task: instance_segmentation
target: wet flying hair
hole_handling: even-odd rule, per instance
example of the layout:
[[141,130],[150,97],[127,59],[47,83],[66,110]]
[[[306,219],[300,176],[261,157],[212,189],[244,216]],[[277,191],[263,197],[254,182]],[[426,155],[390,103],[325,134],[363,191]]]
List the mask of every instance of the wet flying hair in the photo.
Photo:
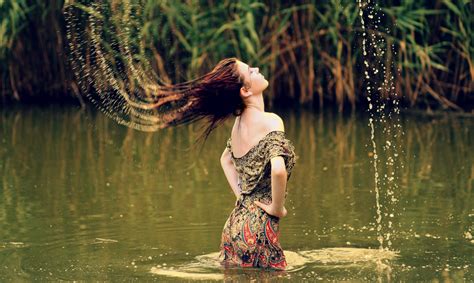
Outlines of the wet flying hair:
[[[124,3],[123,16],[129,21],[112,21],[106,16],[119,11],[106,3],[93,3],[92,7],[96,13],[90,13],[72,4],[65,6],[65,13],[70,63],[81,91],[104,113],[119,123],[138,130],[150,132],[169,127],[181,125],[205,119],[204,130],[196,141],[201,139],[205,142],[211,132],[231,115],[239,116],[246,107],[239,91],[244,85],[244,80],[239,72],[236,58],[227,58],[222,60],[208,73],[193,80],[177,84],[170,83],[165,75],[162,79],[149,62],[140,55],[144,50],[133,44],[134,26],[136,18],[132,17],[132,6]],[[74,85],[74,90],[78,93],[78,88]]]
[[237,58],[228,58],[222,60],[214,67],[212,71],[194,80],[174,85],[170,85],[163,87],[159,92],[159,96],[166,100],[171,97],[170,102],[179,106],[168,114],[160,116],[164,122],[163,127],[185,124],[203,119],[207,119],[207,126],[200,137],[206,139],[212,131],[214,129],[232,115],[239,116],[246,107],[240,95],[240,90],[244,85],[243,80],[237,68]]
[[[236,58],[227,58],[222,60],[208,73],[196,79],[181,83],[173,84],[163,84],[159,85],[155,82],[140,82],[136,84],[112,84],[113,91],[101,91],[96,87],[97,92],[89,97],[101,110],[121,124],[143,131],[155,131],[172,126],[185,125],[205,118],[207,126],[198,139],[205,141],[213,130],[231,116],[240,116],[245,108],[244,102],[240,95],[240,90],[244,85],[244,81],[239,72]],[[94,82],[99,81],[94,78]]]

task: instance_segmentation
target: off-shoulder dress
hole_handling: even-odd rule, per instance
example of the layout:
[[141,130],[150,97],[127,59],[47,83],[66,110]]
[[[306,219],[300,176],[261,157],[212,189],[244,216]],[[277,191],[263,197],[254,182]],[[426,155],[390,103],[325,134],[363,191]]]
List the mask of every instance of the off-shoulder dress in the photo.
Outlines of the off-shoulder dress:
[[268,214],[262,209],[254,204],[254,199],[266,203],[270,203],[272,199],[271,190],[271,165],[270,161],[273,157],[280,156],[284,157],[288,180],[296,161],[296,157],[293,144],[285,136],[285,132],[276,130],[270,132],[264,137],[242,157],[234,157],[231,145],[231,137],[227,141],[227,147],[231,154],[231,157],[239,176],[239,186],[242,191],[235,207],[232,211],[224,226],[221,239],[219,259],[225,266],[255,267],[277,269],[285,269],[287,262],[279,241],[279,218]]

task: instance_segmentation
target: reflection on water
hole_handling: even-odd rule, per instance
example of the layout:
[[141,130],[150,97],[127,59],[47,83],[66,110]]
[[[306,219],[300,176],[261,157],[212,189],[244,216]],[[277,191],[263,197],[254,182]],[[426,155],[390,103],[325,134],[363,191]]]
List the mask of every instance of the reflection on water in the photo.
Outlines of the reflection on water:
[[[232,121],[215,131],[199,155],[199,148],[192,147],[192,139],[198,136],[199,124],[151,133],[141,133],[123,127],[97,113],[71,108],[44,108],[4,109],[0,111],[0,248],[0,281],[25,280],[104,280],[155,279],[165,277],[149,271],[181,266],[177,271],[186,273],[182,266],[196,262],[209,268],[204,274],[248,278],[267,275],[259,271],[223,270],[204,264],[199,256],[217,253],[223,225],[234,204],[233,196],[220,166],[219,159],[231,129]],[[308,279],[365,281],[386,278],[396,281],[435,280],[473,281],[474,213],[472,193],[474,186],[474,122],[472,118],[405,116],[401,120],[405,135],[392,138],[404,148],[404,154],[398,158],[406,165],[398,173],[399,201],[392,218],[395,231],[391,238],[398,257],[362,266],[337,259],[338,263],[321,261],[323,254],[284,275],[267,274],[286,280]],[[377,251],[373,173],[368,146],[370,135],[365,117],[303,113],[283,113],[287,134],[294,144],[299,157],[288,186],[289,192],[287,206],[289,214],[281,223],[281,244],[293,262],[292,255],[303,256],[305,250],[325,252],[344,248]],[[375,136],[377,144],[383,144],[384,136]],[[381,204],[388,202],[381,187]],[[183,278],[166,276],[167,280],[179,281]],[[390,169],[380,168],[381,175]],[[379,159],[387,158],[380,153]]]

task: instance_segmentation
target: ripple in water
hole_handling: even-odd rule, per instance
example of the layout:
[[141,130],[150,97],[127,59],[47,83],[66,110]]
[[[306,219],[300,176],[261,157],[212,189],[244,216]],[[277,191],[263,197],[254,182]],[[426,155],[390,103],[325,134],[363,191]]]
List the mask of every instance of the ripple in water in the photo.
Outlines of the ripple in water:
[[246,273],[251,276],[253,275],[261,278],[281,277],[301,270],[311,265],[322,265],[330,268],[365,267],[375,267],[379,270],[390,268],[387,262],[394,259],[398,256],[397,252],[381,249],[345,248],[327,248],[321,249],[293,252],[285,250],[285,254],[288,265],[286,271],[274,271],[264,272],[260,269],[255,268],[224,268],[220,263],[219,258],[219,252],[196,256],[194,261],[173,266],[159,265],[151,268],[150,272],[155,275],[192,280],[221,280],[230,278]]

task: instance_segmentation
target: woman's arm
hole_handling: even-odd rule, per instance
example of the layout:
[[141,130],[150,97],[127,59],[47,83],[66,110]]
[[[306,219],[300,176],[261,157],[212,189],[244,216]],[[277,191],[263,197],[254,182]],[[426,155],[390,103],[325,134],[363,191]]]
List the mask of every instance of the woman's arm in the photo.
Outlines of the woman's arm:
[[287,173],[284,160],[282,156],[277,156],[271,159],[271,178],[272,200],[272,206],[274,211],[277,215],[276,216],[280,217],[284,216],[286,209],[284,208],[286,188],[287,184]]
[[287,215],[287,211],[284,206],[287,181],[287,173],[284,160],[282,156],[277,156],[271,159],[271,178],[272,202],[268,204],[258,201],[254,201],[256,205],[261,208],[269,214],[280,218]]
[[[271,215],[278,217],[283,217],[287,215],[287,211],[284,206],[287,182],[287,174],[284,157],[280,156],[276,156],[270,159],[271,167],[271,181],[272,201],[269,205],[255,200],[255,204],[257,205]],[[269,116],[270,126],[269,126],[271,130],[277,130],[284,131],[284,124],[282,119],[277,115],[272,112]]]
[[239,198],[241,193],[240,189],[238,185],[238,174],[232,161],[230,153],[228,149],[226,148],[222,154],[220,160],[221,165],[223,169],[225,175],[232,190],[237,198]]

